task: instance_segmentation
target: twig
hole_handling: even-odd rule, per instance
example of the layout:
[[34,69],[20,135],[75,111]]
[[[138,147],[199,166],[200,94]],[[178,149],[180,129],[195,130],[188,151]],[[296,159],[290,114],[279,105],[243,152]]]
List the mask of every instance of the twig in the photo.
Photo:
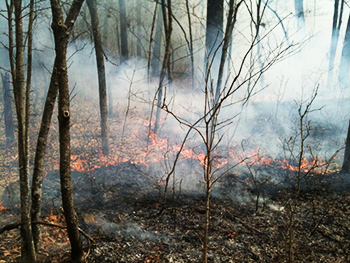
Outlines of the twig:
[[311,237],[318,228],[320,225],[323,219],[325,218],[329,211],[329,208],[326,212],[326,214],[325,212],[317,223],[313,230],[310,232],[309,237]]
[[[88,243],[88,252],[87,252],[85,257],[87,257],[89,255],[91,248],[91,243],[95,243],[94,239],[88,234],[80,228],[78,228],[78,231],[87,239]],[[20,222],[16,222],[16,223],[9,224],[5,226],[0,229],[0,236],[3,232],[8,231],[21,227],[24,224]],[[32,224],[38,224],[47,226],[56,227],[62,229],[67,229],[67,227],[52,223],[41,221],[33,221]]]

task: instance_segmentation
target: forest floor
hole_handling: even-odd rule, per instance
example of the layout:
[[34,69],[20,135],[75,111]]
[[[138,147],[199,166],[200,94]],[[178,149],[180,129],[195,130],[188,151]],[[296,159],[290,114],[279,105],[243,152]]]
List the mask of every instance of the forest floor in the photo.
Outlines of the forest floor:
[[[108,262],[201,262],[202,238],[204,222],[204,193],[200,189],[173,193],[170,189],[166,207],[159,216],[162,204],[162,192],[159,182],[141,172],[143,166],[126,163],[118,166],[111,166],[97,169],[89,173],[73,172],[73,180],[75,187],[75,201],[81,228],[93,238],[94,242],[89,246],[84,239],[85,248],[88,253],[87,262],[93,263]],[[291,190],[286,188],[271,192],[267,186],[265,190],[265,200],[260,199],[258,203],[248,184],[243,182],[242,177],[232,174],[213,191],[209,246],[209,262],[286,262],[288,257],[291,198],[289,200]],[[350,262],[350,256],[350,195],[343,183],[341,189],[323,187],[317,190],[302,192],[294,207],[295,211],[292,241],[294,262]],[[65,230],[43,226],[40,256],[43,262],[69,262],[69,245]],[[47,176],[44,188],[44,199],[49,200],[44,211],[44,221],[63,225],[64,219],[59,208],[59,195],[57,174],[51,173]],[[3,232],[0,243],[0,262],[19,262],[20,248],[19,231]],[[1,225],[12,223],[19,217],[14,206],[13,210],[5,208],[1,211]],[[2,200],[6,208],[14,204],[10,200]],[[334,175],[339,179],[343,175]],[[54,204],[50,209],[49,203]]]
[[[72,148],[72,175],[74,187],[74,200],[81,228],[93,238],[94,242],[90,244],[83,238],[88,263],[115,262],[201,262],[204,220],[204,195],[200,148],[186,148],[176,171],[176,180],[172,178],[165,209],[159,214],[163,205],[164,176],[169,171],[178,146],[171,143],[169,139],[149,135],[148,116],[143,116],[137,106],[127,115],[113,116],[110,123],[110,159],[100,155],[99,140],[98,107],[75,98],[71,128]],[[249,171],[238,168],[231,174],[222,178],[214,187],[211,200],[211,220],[209,236],[209,262],[287,262],[289,251],[291,230],[293,235],[291,245],[294,262],[350,262],[350,187],[348,175],[337,174],[334,168],[323,174],[308,174],[308,181],[303,181],[301,195],[294,200],[293,183],[296,173],[286,168],[284,163],[273,161],[265,165],[260,164],[262,158],[249,165]],[[44,184],[42,221],[64,226],[65,222],[61,211],[58,166],[58,137],[57,118],[53,119],[45,162],[46,166]],[[19,221],[19,199],[16,146],[11,152],[0,151],[0,228]],[[69,241],[65,229],[49,226],[42,226],[42,235],[39,254],[41,262],[69,262]],[[20,261],[20,235],[17,229],[0,233],[0,263]],[[34,153],[37,131],[40,120],[35,120],[30,152]],[[291,223],[291,208],[293,212],[293,223]],[[188,187],[187,179],[194,184]],[[256,150],[256,144],[252,143],[252,148]],[[331,133],[330,138],[338,137]],[[182,173],[184,180],[179,179]],[[288,166],[293,170],[296,166]]]

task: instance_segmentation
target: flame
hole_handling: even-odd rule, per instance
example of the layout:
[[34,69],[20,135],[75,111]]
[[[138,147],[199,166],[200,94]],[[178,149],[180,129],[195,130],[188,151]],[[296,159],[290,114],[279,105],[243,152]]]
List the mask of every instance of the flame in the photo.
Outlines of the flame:
[[6,209],[4,208],[6,207],[2,206],[2,202],[0,202],[0,212]]
[[[137,165],[144,165],[148,168],[150,164],[160,162],[166,160],[171,161],[171,157],[175,158],[176,154],[180,152],[180,160],[190,159],[195,160],[205,168],[208,164],[207,156],[203,150],[196,151],[195,148],[187,148],[186,145],[175,144],[171,144],[167,138],[160,138],[157,134],[150,132],[146,135],[146,140],[142,140],[141,132],[132,132],[130,137],[132,142],[127,141],[117,150],[112,151],[109,156],[104,156],[101,150],[97,156],[88,156],[73,154],[71,156],[71,170],[81,172],[89,172],[99,168],[111,166],[116,166],[122,163],[128,162]],[[298,171],[307,172],[311,170],[316,173],[321,173],[320,168],[326,164],[320,159],[316,157],[309,161],[306,157],[302,158],[300,167],[292,164],[285,158],[281,159],[269,157],[268,154],[261,154],[259,147],[247,153],[237,154],[233,146],[231,149],[226,149],[224,153],[217,152],[213,152],[211,161],[214,168],[218,169],[239,163],[244,166],[246,164],[253,165],[259,167],[274,167],[292,171]],[[138,146],[132,146],[134,141],[142,141]],[[55,171],[60,167],[56,160],[54,167]],[[242,156],[246,156],[244,159]]]

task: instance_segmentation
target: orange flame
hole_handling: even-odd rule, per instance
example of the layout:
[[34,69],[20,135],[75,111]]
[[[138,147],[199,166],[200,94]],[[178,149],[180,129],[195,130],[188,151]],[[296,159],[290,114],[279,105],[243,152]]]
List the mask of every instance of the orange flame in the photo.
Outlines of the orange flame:
[[[112,152],[109,156],[103,156],[101,149],[99,156],[95,159],[92,155],[85,159],[83,156],[72,154],[71,157],[71,171],[88,172],[102,167],[115,166],[124,162],[129,162],[132,164],[141,164],[147,167],[152,163],[156,163],[161,161],[180,152],[180,158],[197,160],[200,165],[207,166],[207,156],[203,151],[197,152],[193,149],[190,149],[183,145],[176,144],[172,146],[167,138],[161,138],[156,134],[152,132],[148,134],[148,142],[144,140],[144,144],[135,149],[127,149],[128,145],[123,145],[120,151],[116,152]],[[213,165],[217,169],[222,168],[230,164],[241,163],[242,166],[245,163],[256,166],[272,166],[292,171],[298,171],[307,172],[311,169],[317,173],[321,173],[319,167],[326,165],[321,159],[315,158],[310,161],[304,157],[302,160],[300,167],[290,164],[285,158],[283,159],[272,158],[265,154],[261,154],[258,146],[257,148],[250,153],[246,153],[245,155],[247,159],[243,164],[241,155],[237,155],[234,149],[226,150],[225,157],[220,156],[217,152],[213,154],[214,158],[211,160]],[[134,140],[138,140],[140,136],[138,132],[134,132],[130,135]],[[53,169],[58,169],[59,165],[57,161],[56,162]]]
[[6,209],[4,208],[6,207],[2,206],[2,202],[0,202],[0,212]]

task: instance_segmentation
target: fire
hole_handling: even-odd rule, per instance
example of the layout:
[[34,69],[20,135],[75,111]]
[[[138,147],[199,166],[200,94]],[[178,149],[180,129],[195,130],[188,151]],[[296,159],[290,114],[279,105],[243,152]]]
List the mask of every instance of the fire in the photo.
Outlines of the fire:
[[314,158],[310,161],[305,157],[303,157],[301,161],[301,163],[300,167],[296,166],[290,165],[286,159],[283,159],[281,163],[281,167],[284,169],[287,169],[293,171],[299,171],[299,169],[303,172],[307,172],[311,169],[319,168],[320,167],[325,166],[325,162],[318,158]]
[[[124,144],[121,144],[120,148],[111,152],[109,156],[103,156],[101,149],[98,156],[87,156],[75,154],[71,154],[71,170],[81,172],[89,172],[99,168],[111,166],[116,166],[121,163],[126,162],[137,165],[144,165],[148,168],[151,163],[158,163],[165,160],[170,161],[175,159],[176,154],[180,154],[180,160],[191,159],[196,161],[203,166],[207,166],[207,156],[204,151],[193,148],[187,148],[186,145],[175,144],[171,144],[167,138],[162,138],[152,132],[147,135],[145,140],[138,132],[131,132],[131,143],[126,140]],[[269,157],[268,154],[261,154],[259,147],[249,152],[244,152],[239,155],[234,147],[221,152],[216,151],[212,153],[213,159],[211,160],[214,168],[218,169],[238,164],[243,166],[247,164],[259,167],[274,167],[292,171],[308,172],[311,168],[315,173],[321,173],[319,168],[326,165],[321,159],[317,158],[310,160],[305,157],[302,159],[300,167],[298,165],[292,164],[285,158],[281,159]],[[53,168],[57,170],[60,167],[57,161]],[[137,141],[142,142],[136,145],[131,144]]]
[[4,208],[6,207],[2,206],[2,202],[0,202],[0,212],[6,209]]

